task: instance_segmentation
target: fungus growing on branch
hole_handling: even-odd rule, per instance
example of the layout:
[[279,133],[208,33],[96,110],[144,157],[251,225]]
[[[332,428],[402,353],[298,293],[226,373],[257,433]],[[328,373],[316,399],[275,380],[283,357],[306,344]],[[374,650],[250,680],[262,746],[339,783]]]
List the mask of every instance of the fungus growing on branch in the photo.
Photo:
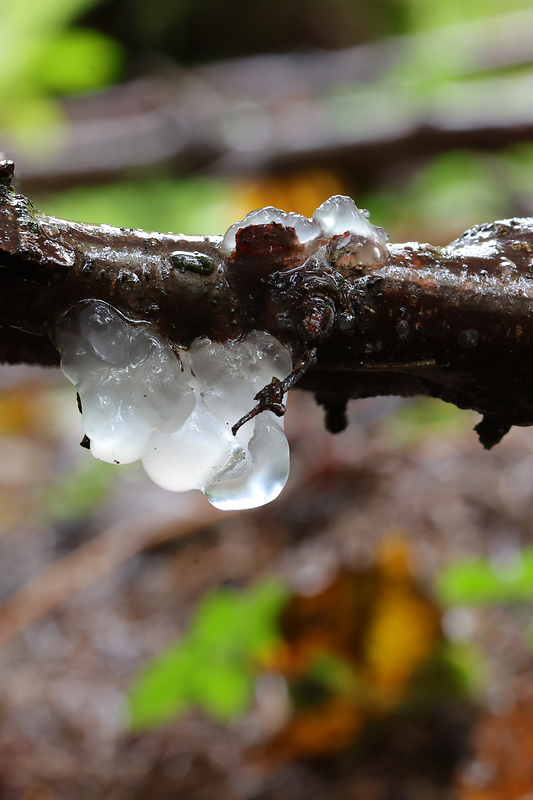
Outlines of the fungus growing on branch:
[[[67,313],[53,338],[61,354],[61,368],[78,392],[83,418],[83,429],[94,457],[117,465],[142,460],[145,471],[161,487],[175,491],[201,489],[212,504],[223,509],[252,508],[276,499],[289,475],[289,450],[283,427],[285,381],[292,372],[292,359],[289,350],[269,333],[258,330],[234,340],[219,343],[206,338],[195,338],[188,348],[171,347],[162,336],[145,323],[128,320],[108,303],[94,299]],[[379,249],[385,242],[384,236],[372,226],[348,197],[334,197],[320,206],[312,219],[270,208],[259,209],[231,227],[220,244],[221,250],[231,254],[237,247],[235,236],[253,225],[275,223],[293,230],[302,245],[319,236],[341,234],[346,238],[357,237],[357,247]],[[201,262],[199,254],[180,253],[180,263]],[[293,377],[298,378],[303,366],[298,365]],[[177,262],[175,251],[170,257]]]
[[513,425],[533,425],[533,218],[514,218],[476,226],[444,248],[418,243],[388,244],[386,234],[346,197],[331,197],[309,218],[271,208],[257,209],[220,236],[185,236],[71,222],[42,214],[13,187],[13,162],[0,161],[0,361],[57,366],[61,349],[64,368],[81,395],[86,433],[84,441],[98,457],[121,462],[143,458],[146,470],[160,483],[173,489],[200,488],[220,507],[251,507],[275,498],[287,477],[288,459],[282,424],[285,392],[293,386],[312,392],[325,410],[328,429],[338,433],[345,425],[347,400],[378,395],[432,396],[478,412],[484,417],[475,428],[484,447],[493,447]]
[[285,485],[289,471],[289,452],[282,419],[267,411],[242,426],[234,436],[231,425],[253,405],[255,394],[274,377],[286,378],[293,366],[287,349],[267,333],[254,332],[241,341],[219,343],[197,338],[188,350],[179,349],[179,359],[165,340],[145,324],[130,322],[102,300],[83,305],[56,334],[63,372],[76,387],[81,401],[84,434],[88,437],[92,454],[98,459],[112,463],[125,464],[141,459],[146,473],[160,486],[171,491],[202,490],[212,504],[221,509],[250,508],[262,505],[274,499]]

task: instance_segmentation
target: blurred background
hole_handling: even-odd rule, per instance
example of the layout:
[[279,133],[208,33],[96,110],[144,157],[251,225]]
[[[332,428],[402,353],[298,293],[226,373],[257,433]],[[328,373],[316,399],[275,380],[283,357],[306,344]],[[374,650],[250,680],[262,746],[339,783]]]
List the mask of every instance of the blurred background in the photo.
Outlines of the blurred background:
[[[382,398],[351,403],[349,429],[336,437],[324,431],[321,410],[304,393],[292,392],[285,422],[294,465],[286,492],[264,509],[227,514],[213,510],[199,493],[172,495],[152,485],[137,466],[117,468],[96,461],[77,444],[82,434],[73,389],[56,371],[2,366],[0,373],[0,800],[166,800],[304,800],[329,796],[341,800],[523,800],[533,797],[533,434],[515,428],[493,452],[483,452],[472,429],[477,416],[435,401]],[[485,0],[273,0],[251,4],[236,0],[0,0],[0,151],[17,162],[18,185],[42,211],[71,219],[194,234],[220,233],[251,209],[270,204],[309,215],[330,194],[349,193],[393,239],[447,243],[473,224],[533,212],[533,8],[529,2]]]

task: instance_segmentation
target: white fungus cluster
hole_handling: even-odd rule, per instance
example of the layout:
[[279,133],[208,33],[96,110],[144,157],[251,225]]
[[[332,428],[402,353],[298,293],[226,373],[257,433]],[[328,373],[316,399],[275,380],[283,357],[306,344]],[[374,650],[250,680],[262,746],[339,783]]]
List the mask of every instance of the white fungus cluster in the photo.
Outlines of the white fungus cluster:
[[386,233],[369,222],[368,213],[359,210],[352,199],[347,196],[337,195],[328,199],[317,208],[311,218],[292,212],[286,212],[273,207],[266,207],[250,212],[245,219],[234,224],[228,229],[221,244],[222,251],[229,254],[235,250],[237,233],[241,228],[273,222],[281,224],[285,227],[293,227],[300,243],[304,244],[316,238],[339,236],[343,234],[353,234],[361,238],[368,250],[368,246],[373,247],[377,256],[385,247],[387,239]]
[[[269,333],[255,331],[243,340],[217,344],[205,338],[194,340],[190,348],[175,353],[166,341],[146,324],[128,321],[110,305],[96,299],[84,305],[78,316],[56,334],[56,342],[61,352],[61,366],[68,379],[75,385],[81,400],[84,428],[93,455],[102,461],[123,464],[141,459],[146,473],[163,488],[175,491],[201,489],[213,505],[222,509],[240,509],[258,507],[276,498],[288,480],[289,452],[282,419],[267,410],[246,423],[233,436],[231,427],[255,406],[255,395],[275,377],[282,380],[292,371],[291,353]],[[331,259],[350,257],[355,264],[377,262],[387,257],[386,233],[368,222],[367,213],[359,210],[351,198],[337,195],[322,203],[311,218],[269,207],[254,211],[228,229],[219,246],[227,254],[235,251],[237,231],[245,227],[273,222],[293,228],[301,245],[318,238],[337,237]]]
[[283,429],[283,419],[265,411],[242,426],[234,437],[230,428],[256,404],[254,395],[275,377],[283,379],[291,372],[292,363],[289,351],[271,335],[256,331],[243,340],[221,344],[205,339],[196,339],[188,350],[180,350],[182,364],[164,339],[145,324],[128,322],[116,309],[101,301],[93,301],[84,307],[74,322],[58,332],[56,339],[61,352],[61,366],[66,376],[75,386],[81,398],[84,431],[89,439],[92,454],[102,461],[124,464],[141,459],[146,473],[161,487],[175,491],[201,489],[213,505],[222,509],[240,509],[257,507],[275,499],[285,485],[289,471],[289,448]]

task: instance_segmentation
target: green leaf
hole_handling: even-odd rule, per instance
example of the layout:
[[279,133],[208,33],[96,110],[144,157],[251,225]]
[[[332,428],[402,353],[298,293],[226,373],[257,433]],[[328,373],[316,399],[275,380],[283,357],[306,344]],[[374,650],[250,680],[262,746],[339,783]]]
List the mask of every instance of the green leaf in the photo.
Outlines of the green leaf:
[[130,695],[129,704],[132,729],[142,729],[157,726],[176,718],[187,709],[194,694],[194,683],[196,679],[194,653],[184,644],[171,647],[149,665],[137,679]]
[[221,179],[199,178],[177,181],[154,177],[147,179],[141,179],[102,186],[80,187],[52,196],[37,198],[38,206],[45,213],[79,221],[98,224],[104,222],[112,225],[153,230],[169,231],[199,234],[211,234],[216,231],[223,232],[234,220],[233,206],[226,199],[232,191],[232,185]]
[[[253,676],[244,670],[242,664],[229,664],[214,664],[212,670],[205,670],[201,686],[197,686],[196,692],[197,702],[208,714],[223,722],[228,721],[244,712],[250,704],[253,691]],[[194,683],[199,684],[198,677]]]
[[29,84],[39,79],[38,66],[42,54],[47,48],[72,21],[76,16],[96,4],[96,0],[46,0],[46,2],[21,2],[17,0],[0,0],[0,98],[5,90],[11,91],[17,96],[21,90],[24,95]]
[[93,30],[78,28],[67,32],[53,40],[42,54],[39,69],[39,78],[42,85],[55,92],[64,94],[92,90],[111,83],[119,78],[123,63],[123,51],[118,43],[105,35]]
[[139,729],[153,727],[170,721],[195,705],[220,721],[228,721],[245,711],[251,702],[254,679],[254,659],[262,649],[272,645],[278,636],[278,617],[288,595],[287,589],[278,582],[265,581],[243,593],[223,588],[205,597],[199,604],[189,630],[178,645],[174,644],[153,660],[137,678],[130,693],[130,711],[132,728]]
[[36,149],[44,133],[32,130],[36,126],[56,126],[55,136],[63,118],[60,106],[51,93],[88,90],[96,88],[117,78],[123,59],[122,49],[117,42],[97,32],[69,28],[77,17],[95,4],[98,0],[48,0],[41,2],[26,0],[0,0],[0,125],[11,132],[30,149]]
[[521,602],[533,599],[533,547],[528,547],[518,554],[511,562],[499,565],[484,559],[467,559],[450,564],[442,571],[437,583],[437,592],[442,602],[447,605],[466,604],[481,604]]
[[205,598],[199,605],[191,631],[191,637],[194,637],[199,648],[215,649],[222,654],[243,654],[255,651],[276,635],[277,625],[277,616],[287,596],[287,591],[279,582],[267,581],[252,588],[245,593],[239,593],[233,590],[223,589]]
[[429,435],[435,434],[450,437],[461,434],[467,429],[472,427],[473,414],[459,409],[451,404],[443,401],[431,398],[424,398],[406,402],[386,421],[387,434],[403,445],[415,444]]

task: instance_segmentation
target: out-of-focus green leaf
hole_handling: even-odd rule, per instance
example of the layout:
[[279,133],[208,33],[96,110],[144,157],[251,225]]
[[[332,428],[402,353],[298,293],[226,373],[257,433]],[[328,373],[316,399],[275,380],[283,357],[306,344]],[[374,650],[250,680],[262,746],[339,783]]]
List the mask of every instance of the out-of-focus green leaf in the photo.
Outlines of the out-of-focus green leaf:
[[82,91],[96,88],[117,79],[122,65],[123,53],[120,44],[95,31],[69,28],[77,17],[95,4],[98,0],[0,0],[0,125],[11,133],[16,132],[18,142],[22,136],[34,146],[40,145],[44,134],[41,126],[58,124],[61,120],[60,109],[50,93]]
[[34,80],[40,81],[37,68],[43,53],[73,19],[84,10],[95,4],[95,0],[47,0],[43,3],[39,0],[27,0],[23,2],[16,0],[0,0],[0,96],[5,92],[14,95],[22,89],[24,94]]
[[196,690],[196,703],[213,717],[222,721],[229,720],[246,710],[250,703],[253,689],[253,678],[250,672],[244,670],[242,664],[218,664],[213,680],[208,670],[205,675],[205,679]]
[[409,29],[414,31],[434,29],[440,27],[499,15],[503,13],[530,8],[530,0],[510,0],[504,5],[498,0],[442,0],[438,2],[427,2],[427,0],[406,0],[405,7],[409,23]]
[[415,443],[428,435],[437,434],[448,437],[461,434],[465,430],[472,428],[474,415],[443,401],[430,398],[421,399],[407,402],[386,420],[386,429],[388,435],[403,445]]
[[277,582],[266,581],[244,592],[222,589],[204,598],[198,606],[189,630],[179,644],[174,644],[150,663],[136,680],[130,695],[131,724],[134,729],[150,728],[172,720],[191,707],[197,706],[215,718],[226,721],[245,711],[251,700],[254,680],[253,659],[278,638],[277,623],[280,611],[287,598],[287,589]]
[[12,136],[16,137],[18,146],[38,147],[40,153],[56,150],[61,137],[59,133],[64,116],[60,106],[41,94],[37,93],[31,96],[20,96],[11,100],[1,115],[2,123]]
[[442,602],[447,605],[468,604],[481,604],[521,602],[533,599],[533,547],[528,547],[518,554],[509,564],[495,564],[485,559],[467,559],[450,564],[441,573],[437,582],[437,593]]
[[36,203],[43,212],[64,218],[98,224],[103,222],[118,226],[204,235],[223,233],[230,224],[235,221],[234,212],[228,198],[231,194],[231,187],[226,181],[203,178],[174,181],[163,178],[151,178],[147,180],[128,181],[104,186],[79,188],[56,195],[37,199]]
[[96,31],[78,28],[68,31],[51,42],[41,57],[40,70],[40,80],[43,86],[57,93],[63,94],[87,91],[113,82],[118,78],[123,62],[123,52],[117,42]]
[[135,682],[130,698],[130,710],[132,727],[136,729],[148,728],[162,724],[180,715],[189,707],[193,693],[193,683],[198,674],[193,651],[184,642],[168,649],[159,655],[141,674]]
[[504,217],[511,207],[512,185],[509,181],[505,166],[490,155],[463,150],[455,150],[437,156],[415,173],[408,186],[402,187],[401,194],[402,201],[398,203],[398,189],[374,194],[360,202],[371,210],[372,219],[377,219],[395,235],[410,231],[419,238],[434,236],[434,231],[444,232],[444,236],[460,234],[465,228],[499,217]]

